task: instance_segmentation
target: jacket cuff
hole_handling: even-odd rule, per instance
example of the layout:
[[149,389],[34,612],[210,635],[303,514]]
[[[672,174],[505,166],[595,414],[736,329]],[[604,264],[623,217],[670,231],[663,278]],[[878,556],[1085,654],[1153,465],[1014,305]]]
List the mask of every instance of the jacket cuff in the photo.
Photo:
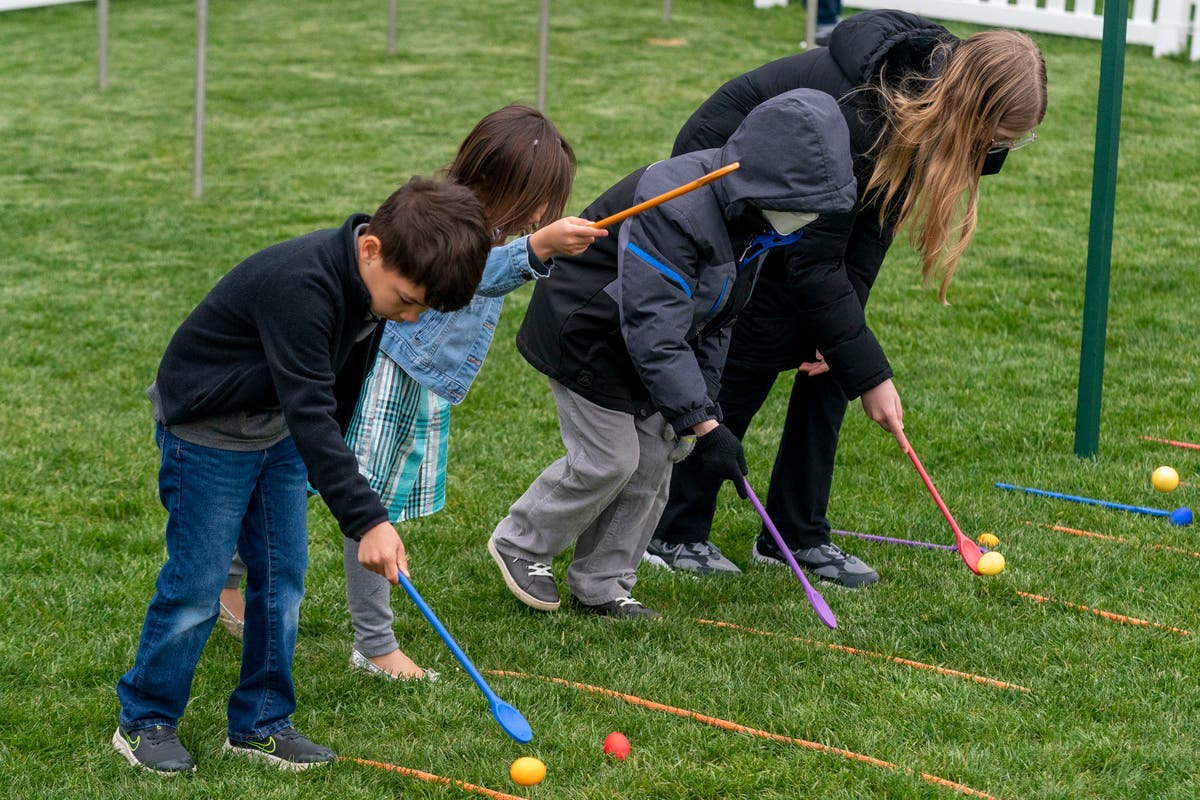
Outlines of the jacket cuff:
[[676,434],[681,436],[691,433],[691,428],[696,424],[708,419],[716,419],[720,422],[719,411],[715,405],[710,405],[675,419],[670,422]]
[[355,533],[344,532],[344,536],[357,542],[361,540],[365,533],[381,523],[390,521],[386,513],[380,518],[376,519],[368,523]]
[[858,335],[829,349],[822,348],[822,353],[831,367],[831,375],[841,388],[849,400],[855,399],[865,391],[873,388],[893,376],[892,369],[877,340],[869,328],[863,328]]
[[550,273],[550,268],[551,264],[542,262],[536,255],[532,246],[530,236],[526,236],[525,240],[527,259],[527,263],[522,266],[521,273],[528,280],[535,280],[548,277]]

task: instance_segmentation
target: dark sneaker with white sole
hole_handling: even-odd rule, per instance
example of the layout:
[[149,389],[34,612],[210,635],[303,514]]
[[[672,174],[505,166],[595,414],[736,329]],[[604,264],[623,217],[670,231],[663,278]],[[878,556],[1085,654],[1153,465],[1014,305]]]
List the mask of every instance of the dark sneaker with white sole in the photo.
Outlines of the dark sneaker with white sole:
[[597,605],[588,605],[572,595],[572,599],[577,607],[586,612],[613,619],[659,619],[662,615],[657,611],[644,606],[638,601],[630,596],[623,597]]
[[238,754],[267,761],[285,770],[298,771],[338,760],[336,754],[330,749],[314,743],[302,735],[292,726],[260,740],[234,741],[227,739],[223,749]]
[[706,574],[723,573],[741,573],[740,569],[731,561],[711,542],[679,543],[671,543],[653,537],[648,544],[645,552],[642,557],[642,561],[661,568]]
[[[831,542],[817,546],[792,549],[791,553],[798,563],[822,579],[850,588],[861,588],[878,581],[878,573],[858,558],[847,553]],[[752,548],[751,559],[756,563],[780,566],[789,566],[772,538],[768,540],[759,537]]]
[[511,556],[505,556],[498,551],[493,540],[489,539],[487,549],[500,568],[505,582],[511,592],[523,603],[535,609],[543,611],[554,611],[559,608],[561,600],[556,583],[549,564],[542,563]]
[[119,726],[113,736],[112,744],[131,764],[153,772],[168,776],[186,772],[194,772],[196,768],[193,759],[180,742],[174,729],[167,726],[160,725],[131,731]]

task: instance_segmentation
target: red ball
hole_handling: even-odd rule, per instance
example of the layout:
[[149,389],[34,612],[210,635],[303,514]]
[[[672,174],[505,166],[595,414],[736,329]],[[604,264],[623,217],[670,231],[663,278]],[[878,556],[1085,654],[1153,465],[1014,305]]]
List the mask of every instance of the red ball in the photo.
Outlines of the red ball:
[[619,732],[612,732],[605,737],[603,744],[603,752],[616,758],[619,760],[624,761],[629,754],[631,748],[630,743],[626,736]]

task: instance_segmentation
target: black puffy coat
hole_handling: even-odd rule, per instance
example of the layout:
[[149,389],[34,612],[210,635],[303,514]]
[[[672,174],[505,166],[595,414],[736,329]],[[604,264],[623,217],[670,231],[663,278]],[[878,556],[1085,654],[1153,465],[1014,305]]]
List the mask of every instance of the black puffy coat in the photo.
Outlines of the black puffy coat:
[[817,48],[774,61],[728,81],[695,111],[677,136],[673,154],[717,146],[759,102],[798,87],[818,89],[836,97],[848,125],[859,198],[852,212],[824,216],[806,228],[805,236],[792,246],[768,254],[755,292],[734,328],[735,352],[730,356],[752,367],[784,371],[811,359],[813,348],[819,349],[846,395],[852,398],[892,377],[891,366],[865,320],[865,303],[895,231],[886,220],[881,225],[879,208],[862,197],[875,163],[870,152],[883,126],[875,92],[860,90],[883,81],[891,86],[908,74],[937,75],[942,65],[934,60],[938,44],[960,41],[943,27],[913,14],[891,10],[863,12],[845,20],[835,29],[828,48]]

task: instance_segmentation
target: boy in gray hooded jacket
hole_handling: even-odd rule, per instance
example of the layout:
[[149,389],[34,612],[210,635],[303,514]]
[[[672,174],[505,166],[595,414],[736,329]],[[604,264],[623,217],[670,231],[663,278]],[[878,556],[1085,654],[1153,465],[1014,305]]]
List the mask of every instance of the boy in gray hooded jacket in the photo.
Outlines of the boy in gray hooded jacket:
[[550,379],[566,454],[547,467],[499,523],[487,545],[510,591],[527,606],[553,612],[561,601],[549,563],[574,543],[567,581],[573,600],[584,610],[612,617],[659,616],[631,597],[636,568],[665,503],[672,463],[688,455],[694,434],[696,455],[709,471],[740,485],[747,468],[739,441],[724,425],[716,399],[733,319],[751,294],[763,252],[795,240],[817,215],[849,211],[856,199],[846,123],[832,96],[803,88],[782,94],[755,108],[722,147],[683,155],[639,169],[608,190],[582,213],[583,218],[600,219],[735,161],[741,166],[722,179],[623,221],[618,231],[576,257],[556,259],[556,277],[537,284],[516,342],[523,356]]

